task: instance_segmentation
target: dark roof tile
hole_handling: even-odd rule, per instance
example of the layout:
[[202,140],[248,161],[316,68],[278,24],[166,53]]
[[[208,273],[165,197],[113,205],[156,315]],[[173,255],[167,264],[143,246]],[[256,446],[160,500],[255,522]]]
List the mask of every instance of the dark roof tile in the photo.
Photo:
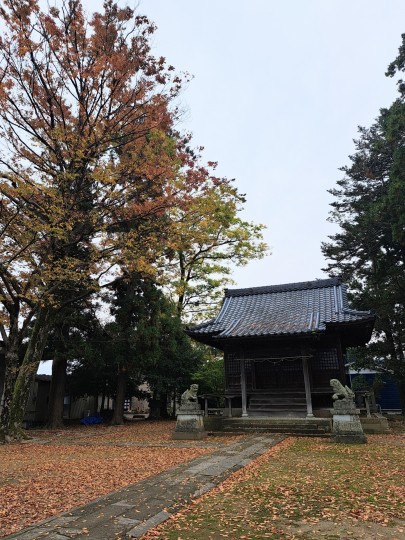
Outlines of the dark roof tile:
[[344,324],[373,319],[374,315],[370,312],[353,310],[349,308],[347,300],[346,287],[338,277],[329,279],[264,287],[226,290],[225,297],[221,310],[215,319],[189,329],[188,333],[195,337],[207,335],[214,336],[219,339],[238,337],[288,335],[325,331],[328,324]]

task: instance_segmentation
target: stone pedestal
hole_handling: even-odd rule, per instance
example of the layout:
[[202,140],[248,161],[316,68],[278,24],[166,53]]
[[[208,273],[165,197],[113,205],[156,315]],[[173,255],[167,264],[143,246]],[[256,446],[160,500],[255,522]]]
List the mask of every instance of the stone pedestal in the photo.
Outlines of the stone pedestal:
[[204,428],[204,424],[203,420],[204,414],[197,403],[191,403],[182,405],[177,414],[177,420],[175,430],[172,436],[172,439],[177,440],[197,440],[205,438],[208,435]]
[[354,400],[351,398],[346,398],[344,399],[338,399],[334,401],[334,407],[331,411],[333,415],[332,438],[335,442],[344,443],[366,443],[367,439],[363,431],[359,416],[359,411],[355,406]]

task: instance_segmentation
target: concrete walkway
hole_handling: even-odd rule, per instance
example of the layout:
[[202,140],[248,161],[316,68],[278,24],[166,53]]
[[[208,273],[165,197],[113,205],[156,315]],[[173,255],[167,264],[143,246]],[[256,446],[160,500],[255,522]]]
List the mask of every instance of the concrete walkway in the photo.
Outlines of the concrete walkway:
[[33,540],[45,538],[49,540],[66,540],[70,538],[85,538],[89,540],[113,540],[119,538],[138,538],[147,531],[167,519],[174,513],[185,507],[194,499],[209,491],[227,478],[230,474],[246,465],[283,439],[283,435],[269,434],[256,434],[246,436],[239,440],[213,452],[121,489],[81,507],[49,519],[18,533],[5,537],[6,539]]

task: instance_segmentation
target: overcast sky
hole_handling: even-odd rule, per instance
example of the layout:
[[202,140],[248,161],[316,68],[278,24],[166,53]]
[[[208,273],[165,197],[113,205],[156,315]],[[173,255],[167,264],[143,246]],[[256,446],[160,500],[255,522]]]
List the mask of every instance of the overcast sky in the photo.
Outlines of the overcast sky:
[[[358,125],[370,125],[384,106],[389,106],[396,96],[395,82],[384,75],[388,64],[395,58],[405,27],[405,2],[401,0],[286,0],[282,1],[264,0],[142,0],[138,9],[150,17],[159,28],[154,38],[154,50],[178,69],[190,71],[195,77],[181,97],[186,111],[183,128],[193,132],[196,144],[205,146],[205,159],[219,161],[218,174],[235,179],[239,190],[247,195],[245,218],[267,225],[266,238],[273,255],[236,270],[234,276],[238,287],[244,287],[309,280],[326,276],[320,270],[325,265],[319,245],[334,230],[326,220],[332,198],[327,192],[343,174],[338,169],[348,162]],[[96,4],[87,0],[86,5]]]

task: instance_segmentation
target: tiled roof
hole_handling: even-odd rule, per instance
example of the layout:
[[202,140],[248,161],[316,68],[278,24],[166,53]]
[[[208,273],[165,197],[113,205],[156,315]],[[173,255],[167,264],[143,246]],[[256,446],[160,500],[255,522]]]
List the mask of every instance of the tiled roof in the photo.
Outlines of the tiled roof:
[[347,300],[346,285],[342,284],[339,278],[333,278],[306,282],[242,289],[230,289],[226,290],[223,304],[217,318],[189,329],[187,333],[195,337],[212,336],[216,339],[239,337],[268,336],[302,334],[325,331],[328,324],[348,324],[375,319],[374,315],[367,311],[357,311],[349,308]]

